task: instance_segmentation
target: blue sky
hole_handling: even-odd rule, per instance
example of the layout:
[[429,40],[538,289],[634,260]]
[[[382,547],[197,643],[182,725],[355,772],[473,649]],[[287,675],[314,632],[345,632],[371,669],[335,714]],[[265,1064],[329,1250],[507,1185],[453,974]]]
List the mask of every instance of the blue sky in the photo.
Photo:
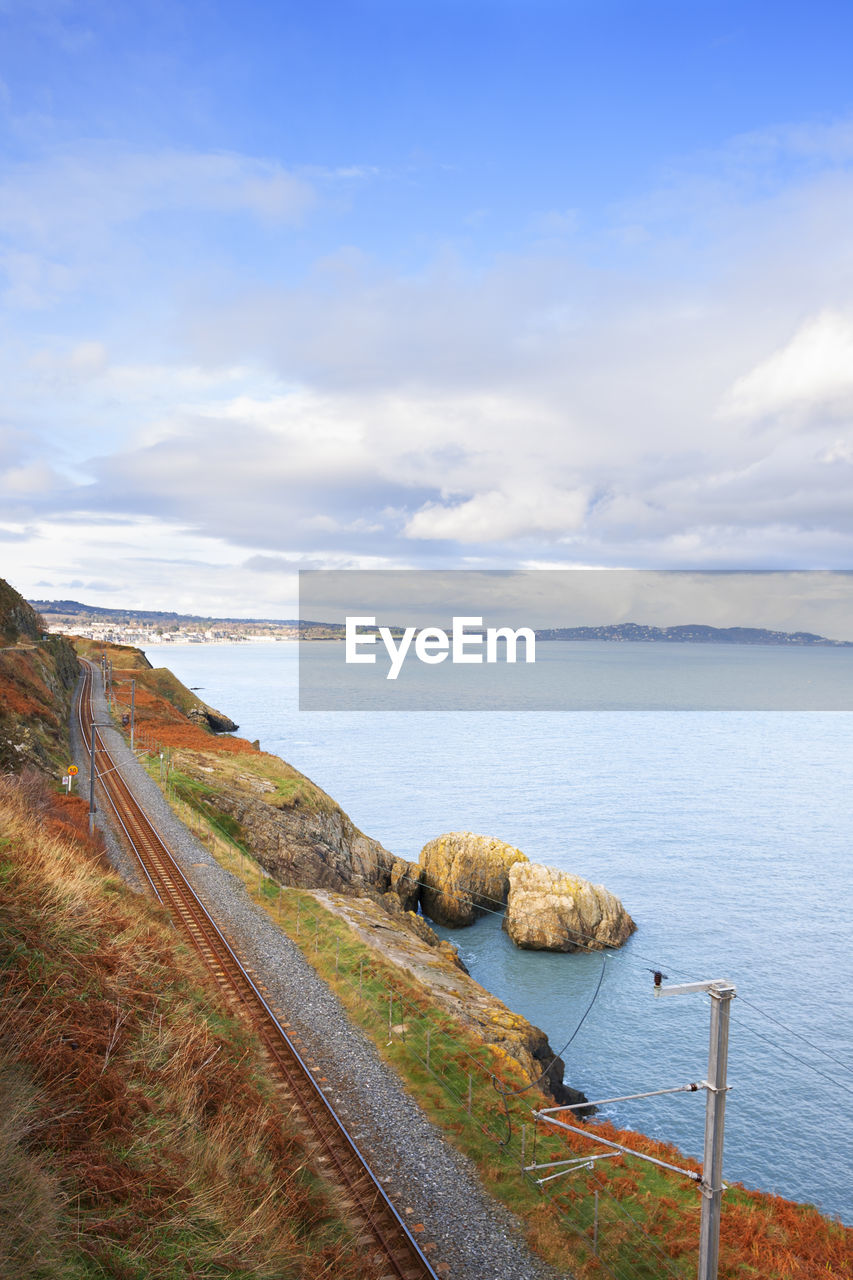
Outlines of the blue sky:
[[853,11],[848,4],[463,0],[285,3],[88,3],[0,0],[0,369],[5,393],[0,426],[0,538],[5,576],[32,597],[289,617],[298,567],[425,567],[850,568],[853,435]]

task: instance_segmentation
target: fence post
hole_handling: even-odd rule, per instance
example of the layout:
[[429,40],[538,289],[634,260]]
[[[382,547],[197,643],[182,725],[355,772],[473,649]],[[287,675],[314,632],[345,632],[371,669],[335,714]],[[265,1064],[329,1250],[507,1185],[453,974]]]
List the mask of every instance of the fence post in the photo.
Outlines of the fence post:
[[338,937],[336,940],[335,971],[337,976],[339,972],[339,958],[340,940]]
[[470,1072],[468,1074],[468,1092],[467,1111],[470,1116],[472,1109],[472,1076]]
[[360,960],[359,973],[359,991],[363,990],[362,989],[363,981],[363,974],[364,960],[363,956]]
[[526,1124],[522,1124],[521,1129],[521,1168],[524,1169],[525,1163],[526,1131],[527,1127]]
[[598,1242],[599,1212],[599,1191],[595,1188],[594,1197],[594,1216],[593,1239],[593,1254],[597,1256],[598,1250],[597,1246]]
[[389,992],[389,1044],[392,1038],[393,1012],[393,993]]

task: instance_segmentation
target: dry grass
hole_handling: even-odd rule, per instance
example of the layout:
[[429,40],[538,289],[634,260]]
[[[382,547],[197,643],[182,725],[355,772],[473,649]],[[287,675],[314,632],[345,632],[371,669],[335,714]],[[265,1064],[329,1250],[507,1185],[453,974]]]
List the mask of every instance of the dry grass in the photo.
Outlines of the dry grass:
[[4,1095],[0,1139],[0,1205],[5,1227],[0,1244],[0,1272],[5,1280],[107,1276],[130,1280],[173,1277],[360,1277],[366,1274],[335,1211],[334,1194],[307,1171],[304,1148],[280,1110],[253,1037],[222,1012],[208,993],[194,959],[177,941],[163,914],[130,894],[119,880],[104,872],[101,849],[87,838],[83,803],[53,795],[36,775],[0,779],[0,962],[3,978],[0,1012],[0,1086]]

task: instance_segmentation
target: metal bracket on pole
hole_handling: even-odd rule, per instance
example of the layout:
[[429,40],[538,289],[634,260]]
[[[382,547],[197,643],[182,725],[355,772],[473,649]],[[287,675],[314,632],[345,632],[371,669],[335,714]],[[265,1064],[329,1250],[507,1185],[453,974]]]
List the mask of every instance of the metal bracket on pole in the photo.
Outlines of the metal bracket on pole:
[[720,993],[725,990],[729,991],[733,997],[736,993],[736,988],[726,979],[716,979],[696,982],[672,985],[664,987],[656,981],[654,987],[654,993],[656,997],[716,991]]
[[700,1227],[698,1280],[717,1280],[718,1272],[721,1205],[725,1185],[722,1180],[725,1103],[728,1090],[727,1070],[730,1008],[731,1001],[736,995],[736,987],[726,978],[662,987],[663,974],[655,972],[655,997],[705,992],[711,997],[711,1014],[709,1048],[708,1079],[702,1084],[706,1091],[706,1116],[702,1179],[700,1187],[702,1193]]
[[550,1181],[565,1175],[573,1173],[582,1169],[593,1170],[597,1161],[615,1157],[618,1153],[614,1151],[606,1151],[579,1157],[574,1157],[540,1164],[522,1165],[524,1173],[533,1174],[540,1170],[549,1169],[557,1169],[557,1171],[544,1177],[537,1177],[533,1180],[540,1186]]

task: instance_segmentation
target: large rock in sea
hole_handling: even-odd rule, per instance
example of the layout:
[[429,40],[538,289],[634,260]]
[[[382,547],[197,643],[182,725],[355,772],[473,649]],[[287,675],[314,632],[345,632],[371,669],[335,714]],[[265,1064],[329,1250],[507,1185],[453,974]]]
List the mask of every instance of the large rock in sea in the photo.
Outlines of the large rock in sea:
[[637,928],[618,898],[604,888],[565,872],[525,861],[510,867],[508,901],[503,926],[514,943],[521,948],[570,952],[588,948],[620,947]]
[[520,850],[500,840],[468,832],[451,832],[426,843],[420,854],[421,878],[421,903],[424,914],[438,924],[450,927],[460,927],[470,924],[487,910],[499,910],[506,904],[509,885],[508,873],[514,864],[527,864],[527,858]]

